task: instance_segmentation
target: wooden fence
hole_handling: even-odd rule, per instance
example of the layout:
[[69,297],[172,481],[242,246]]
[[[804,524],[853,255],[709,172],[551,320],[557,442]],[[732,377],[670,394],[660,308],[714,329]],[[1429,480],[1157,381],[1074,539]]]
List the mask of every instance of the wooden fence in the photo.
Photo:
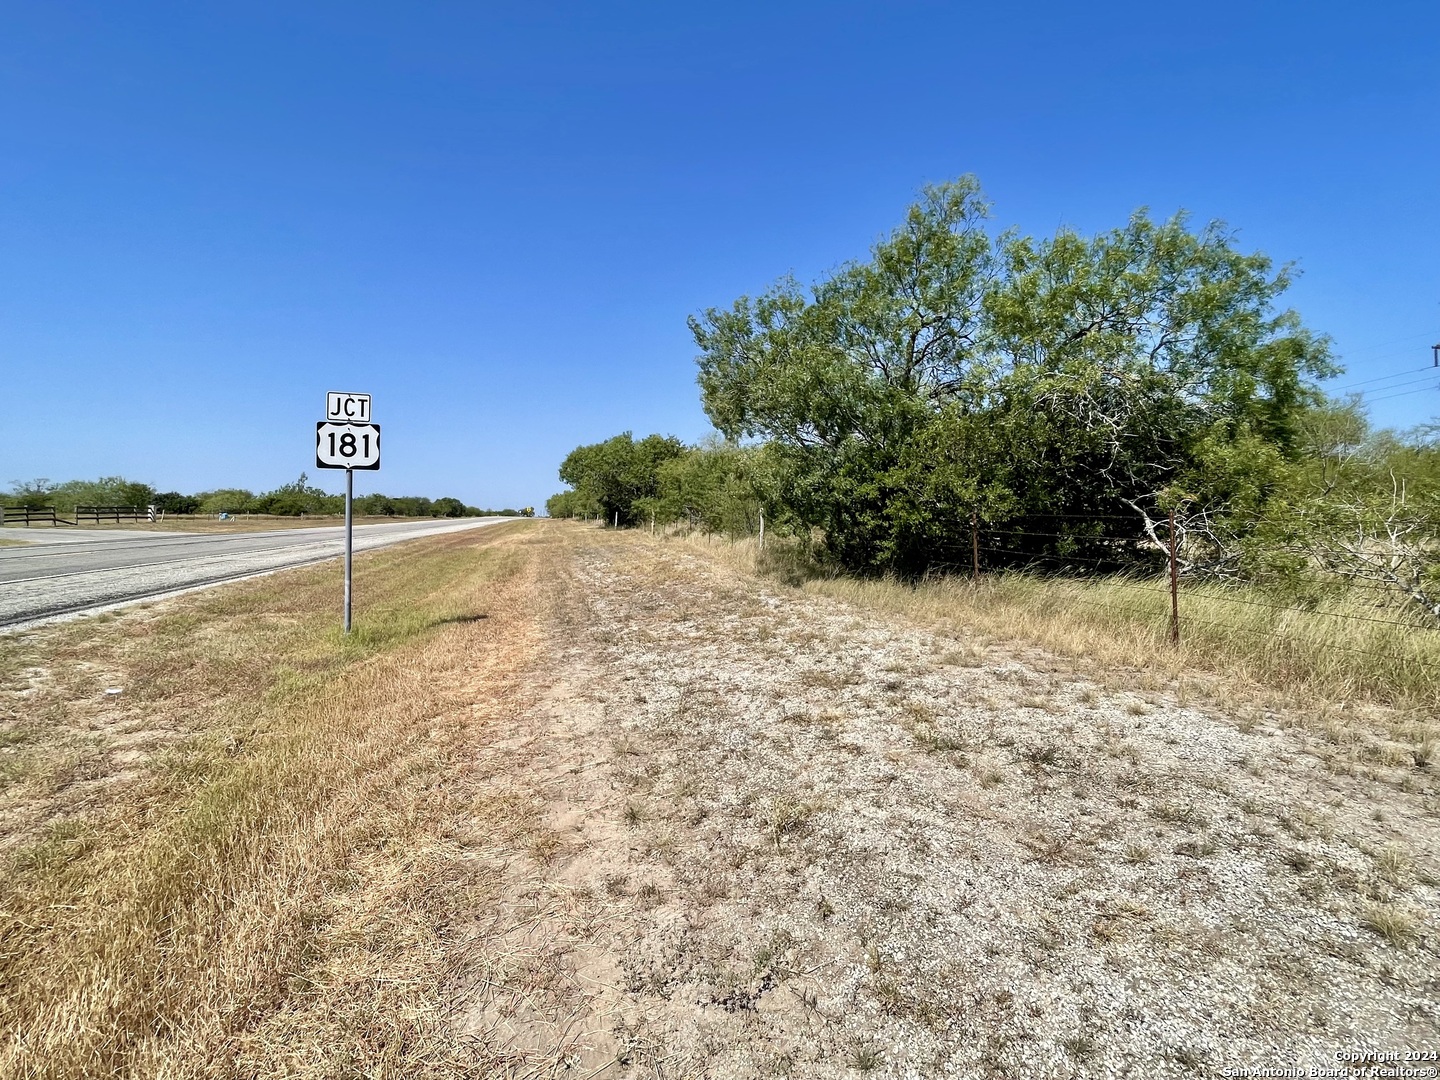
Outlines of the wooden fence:
[[27,526],[35,522],[54,526],[69,523],[57,517],[55,507],[30,507],[24,506],[16,507],[8,506],[3,508],[3,524],[23,524]]
[[131,506],[92,506],[76,506],[76,523],[108,521],[118,522],[125,520],[139,522],[142,518],[149,520],[146,508]]

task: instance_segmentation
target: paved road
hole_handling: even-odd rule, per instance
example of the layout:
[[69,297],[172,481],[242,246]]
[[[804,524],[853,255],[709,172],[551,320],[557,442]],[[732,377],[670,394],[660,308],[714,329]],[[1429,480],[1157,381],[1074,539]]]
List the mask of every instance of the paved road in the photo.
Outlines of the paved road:
[[[0,546],[0,628],[16,628],[46,619],[144,599],[320,561],[343,554],[343,526],[210,535],[165,532],[75,529],[68,530],[4,529],[0,536],[31,541],[24,546]],[[355,526],[355,550],[363,551],[419,537],[501,523],[512,518],[482,518],[447,521],[405,522]]]

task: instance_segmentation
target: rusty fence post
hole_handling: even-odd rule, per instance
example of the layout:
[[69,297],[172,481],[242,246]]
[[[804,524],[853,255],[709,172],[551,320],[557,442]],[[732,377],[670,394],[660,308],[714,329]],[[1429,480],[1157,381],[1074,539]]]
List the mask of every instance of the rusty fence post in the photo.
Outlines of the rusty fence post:
[[1178,565],[1177,558],[1175,513],[1173,509],[1169,511],[1169,560],[1171,611],[1170,624],[1170,638],[1172,646],[1179,646],[1178,584]]

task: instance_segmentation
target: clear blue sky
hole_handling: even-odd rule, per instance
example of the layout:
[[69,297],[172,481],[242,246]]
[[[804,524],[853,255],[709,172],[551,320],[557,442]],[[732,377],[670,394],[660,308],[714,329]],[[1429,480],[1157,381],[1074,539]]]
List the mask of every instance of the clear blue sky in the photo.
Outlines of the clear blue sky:
[[[1333,335],[1353,382],[1422,367],[1440,336],[1440,9],[1433,3],[982,4],[886,3],[65,3],[7,3],[0,14],[0,480],[124,475],[182,491],[236,485],[268,490],[313,466],[313,428],[328,389],[370,391],[386,435],[384,471],[359,478],[358,490],[456,496],[485,506],[537,504],[559,487],[554,468],[570,447],[624,430],[703,436],[686,315],[761,289],[786,271],[811,281],[891,229],[920,184],[974,171],[995,203],[997,223],[1045,234],[1063,223],[1088,231],[1117,226],[1138,205],[1229,221],[1245,246],[1302,266],[1291,300],[1311,326]],[[1375,384],[1375,419],[1406,426],[1440,413],[1440,379]]]

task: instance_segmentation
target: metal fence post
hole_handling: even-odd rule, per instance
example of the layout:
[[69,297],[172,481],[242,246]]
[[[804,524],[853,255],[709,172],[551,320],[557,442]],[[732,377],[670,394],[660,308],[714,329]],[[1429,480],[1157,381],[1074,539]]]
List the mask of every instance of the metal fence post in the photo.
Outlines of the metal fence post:
[[978,584],[979,572],[978,520],[978,509],[972,509],[971,531],[972,535],[972,584]]
[[1169,559],[1171,604],[1170,637],[1172,646],[1179,646],[1178,589],[1178,567],[1176,547],[1176,536],[1175,513],[1173,509],[1169,511]]

